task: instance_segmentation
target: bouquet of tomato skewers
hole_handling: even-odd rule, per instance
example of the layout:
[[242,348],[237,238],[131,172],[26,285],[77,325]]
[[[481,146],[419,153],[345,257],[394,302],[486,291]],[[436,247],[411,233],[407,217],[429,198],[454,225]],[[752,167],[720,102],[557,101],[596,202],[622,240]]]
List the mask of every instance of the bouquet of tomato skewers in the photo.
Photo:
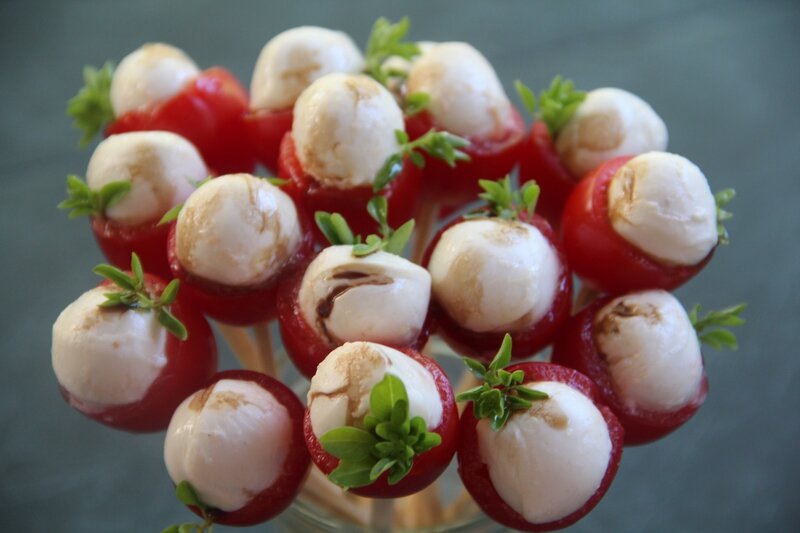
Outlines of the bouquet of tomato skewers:
[[[88,142],[97,132],[105,135],[90,158],[85,179],[69,175],[63,208],[73,217],[86,216],[108,263],[93,269],[104,280],[65,308],[53,326],[52,362],[63,396],[72,407],[102,424],[132,432],[166,431],[163,457],[179,498],[201,521],[171,526],[165,532],[210,531],[214,524],[248,526],[279,516],[298,496],[360,525],[386,528],[454,525],[474,504],[500,525],[527,531],[550,531],[571,525],[594,509],[612,483],[625,446],[651,442],[673,432],[699,409],[709,389],[699,343],[734,350],[744,304],[701,315],[699,305],[687,312],[671,292],[701,271],[728,236],[724,226],[733,190],[712,193],[703,171],[681,155],[668,153],[666,124],[642,98],[621,89],[602,88],[584,93],[559,76],[538,95],[518,81],[520,101],[534,118],[529,132],[486,57],[467,43],[406,41],[410,22],[378,19],[363,54],[345,33],[306,25],[286,31],[267,41],[256,62],[249,94],[229,72],[217,67],[202,71],[185,52],[165,44],[146,44],[119,63],[85,71],[86,85],[69,103],[68,111]],[[269,333],[275,320],[288,360],[309,382],[304,403],[281,378]],[[446,508],[440,504],[437,479],[455,458],[465,491]],[[244,369],[217,371],[217,344],[210,320],[232,348]],[[440,340],[464,363],[461,379],[448,377],[433,354],[443,358]],[[251,173],[258,162],[278,177],[262,178]],[[403,254],[413,236],[411,259]]]

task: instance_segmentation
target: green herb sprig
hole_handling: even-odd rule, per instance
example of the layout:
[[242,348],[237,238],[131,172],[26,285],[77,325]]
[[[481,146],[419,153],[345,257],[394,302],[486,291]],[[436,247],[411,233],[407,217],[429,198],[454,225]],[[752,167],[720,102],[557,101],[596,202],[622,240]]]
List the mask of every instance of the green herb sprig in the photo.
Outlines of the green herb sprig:
[[403,41],[411,25],[409,17],[404,17],[396,24],[381,16],[375,22],[367,42],[365,58],[365,72],[383,85],[387,85],[389,78],[404,77],[405,73],[388,69],[384,65],[385,61],[392,56],[397,56],[410,61],[421,53],[419,46],[414,42]]
[[[524,213],[528,219],[534,214],[540,193],[540,188],[536,182],[532,180],[527,182],[519,189],[514,189],[511,184],[510,175],[500,180],[479,180],[479,185],[485,191],[478,196],[487,202],[489,210],[488,215],[505,220],[519,220]],[[465,215],[466,219],[483,217],[487,216],[487,212],[481,209]]]
[[196,507],[200,510],[203,520],[203,524],[193,523],[186,523],[170,526],[164,529],[161,533],[212,533],[214,521],[212,509],[201,500],[192,486],[188,481],[181,481],[176,487],[175,493],[177,498],[183,504]]
[[443,161],[450,167],[454,167],[458,161],[470,161],[469,155],[459,149],[470,145],[468,140],[444,131],[437,131],[432,129],[414,141],[409,141],[408,134],[402,130],[395,130],[395,135],[400,147],[397,152],[389,156],[379,171],[373,184],[373,192],[379,192],[402,172],[404,156],[408,156],[411,162],[419,168],[425,168],[425,159],[421,152],[425,152],[430,156]]
[[79,92],[68,101],[66,113],[73,118],[73,126],[84,133],[79,142],[79,147],[85,147],[108,124],[114,120],[115,116],[111,102],[110,95],[111,82],[115,66],[110,62],[106,62],[100,69],[90,66],[84,67],[83,76],[85,85]]
[[67,198],[58,204],[59,209],[71,210],[68,215],[71,220],[81,216],[88,216],[101,217],[105,216],[105,211],[120,201],[131,189],[132,185],[130,181],[116,181],[107,183],[98,191],[90,189],[86,182],[75,175],[69,175],[66,180],[67,192]]
[[688,315],[700,341],[718,350],[726,348],[732,350],[738,350],[738,341],[735,334],[726,328],[739,326],[745,323],[744,319],[739,315],[746,309],[747,305],[743,303],[717,311],[712,311],[699,318],[701,305],[697,304],[691,309]]
[[403,103],[403,107],[404,115],[409,116],[413,116],[418,114],[424,110],[429,106],[431,99],[430,94],[423,92],[415,92],[407,95]]
[[497,431],[503,427],[513,411],[526,410],[532,407],[534,401],[545,400],[549,398],[546,393],[522,386],[525,376],[522,370],[510,372],[503,369],[510,364],[512,351],[512,337],[506,333],[499,350],[488,367],[476,360],[464,357],[464,361],[470,371],[477,377],[484,380],[483,384],[458,394],[456,398],[457,402],[472,401],[474,416],[478,419],[489,418],[492,430]]
[[359,235],[355,236],[346,221],[340,214],[317,211],[315,215],[316,224],[328,241],[333,245],[353,245],[353,256],[362,257],[383,250],[401,257],[413,232],[415,222],[412,218],[395,230],[388,224],[388,204],[386,198],[382,196],[375,196],[367,204],[368,213],[379,224],[380,235],[370,234],[364,239]]
[[107,300],[99,305],[104,308],[123,307],[143,312],[148,311],[156,312],[159,323],[173,335],[182,341],[188,339],[188,332],[185,326],[167,309],[176,299],[180,284],[179,279],[172,279],[157,298],[153,298],[146,289],[144,273],[141,262],[137,254],[133,252],[131,260],[131,275],[113,266],[106,264],[97,265],[93,270],[94,273],[109,280],[117,286],[119,290],[103,293]]
[[515,87],[524,106],[535,119],[542,120],[547,126],[551,137],[555,137],[571,118],[579,106],[586,99],[586,92],[576,90],[572,81],[563,79],[561,75],[557,75],[552,81],[548,88],[540,92],[537,105],[537,99],[533,91],[519,80],[515,81]]
[[718,240],[720,244],[725,245],[729,244],[730,241],[728,232],[723,223],[733,217],[732,213],[724,209],[725,206],[734,199],[736,194],[734,189],[728,188],[715,193],[716,212],[717,224]]
[[370,394],[370,412],[364,417],[364,428],[345,426],[328,431],[320,437],[320,443],[327,452],[340,460],[338,467],[328,475],[329,479],[346,490],[370,485],[388,471],[388,484],[394,485],[403,479],[410,471],[415,457],[441,444],[441,435],[427,431],[424,419],[418,415],[409,419],[409,401],[403,381],[390,374],[386,374],[382,381],[375,385]]

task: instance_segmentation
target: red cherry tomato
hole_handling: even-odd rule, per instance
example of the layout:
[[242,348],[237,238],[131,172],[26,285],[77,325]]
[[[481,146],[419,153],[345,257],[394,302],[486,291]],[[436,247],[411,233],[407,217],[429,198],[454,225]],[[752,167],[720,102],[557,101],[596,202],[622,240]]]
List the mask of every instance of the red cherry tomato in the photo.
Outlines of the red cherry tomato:
[[[339,189],[323,186],[305,172],[297,156],[293,138],[290,132],[285,135],[281,144],[278,176],[291,181],[282,188],[299,205],[304,207],[309,214],[317,211],[336,212],[343,216],[355,234],[365,236],[378,231],[378,225],[369,215],[366,209],[367,203],[375,194],[370,186],[362,186],[349,189]],[[405,159],[402,172],[380,193],[388,200],[388,222],[393,227],[398,227],[413,217],[417,207],[419,197],[421,170]],[[314,234],[317,243],[323,246],[330,244],[315,225]]]
[[667,265],[649,256],[628,242],[613,229],[608,210],[608,189],[612,177],[631,157],[626,156],[613,159],[599,166],[582,179],[570,195],[564,210],[561,227],[564,250],[575,273],[590,286],[598,291],[614,295],[646,289],[662,289],[670,291],[681,285],[698,273],[712,257],[714,249],[700,262],[692,266]]
[[564,206],[570,193],[580,179],[573,176],[562,162],[556,150],[546,124],[537,120],[532,126],[531,130],[524,142],[520,154],[520,185],[533,179],[540,186],[541,191],[537,206],[537,212],[557,228],[560,222]]
[[[547,240],[556,252],[561,268],[557,290],[551,307],[545,315],[527,329],[519,331],[501,332],[476,332],[463,327],[447,313],[445,309],[432,298],[431,306],[432,330],[438,334],[458,353],[483,360],[487,362],[493,358],[502,342],[505,334],[509,333],[512,337],[515,358],[525,358],[537,352],[553,342],[561,328],[569,318],[572,295],[572,278],[566,257],[555,235],[547,221],[536,215],[525,222],[535,227]],[[422,266],[427,268],[434,250],[445,231],[451,227],[466,220],[460,216],[439,230],[429,244],[423,257]]]
[[[506,130],[502,135],[490,138],[471,136],[465,137],[472,143],[461,150],[470,156],[470,162],[457,162],[455,167],[450,167],[443,161],[426,156],[426,164],[423,173],[424,192],[425,196],[445,207],[457,208],[474,200],[481,191],[478,183],[479,179],[499,180],[511,172],[517,163],[521,144],[525,135],[524,121],[518,111],[512,107],[511,120]],[[411,117],[406,117],[406,129],[411,140],[418,138],[432,129],[441,130],[428,112],[422,112]]]
[[696,396],[685,406],[674,411],[662,412],[644,410],[627,406],[616,394],[605,358],[599,350],[594,337],[594,318],[599,311],[614,298],[606,297],[593,302],[570,320],[559,338],[554,345],[551,357],[552,362],[572,368],[591,378],[598,387],[598,391],[603,402],[611,408],[625,429],[625,445],[643,444],[662,438],[689,420],[697,411],[705,399],[708,388],[708,381],[704,371]]
[[203,72],[173,97],[141,110],[132,110],[118,117],[105,130],[106,136],[133,131],[158,130],[174,132],[186,138],[195,145],[209,166],[222,174],[253,171],[255,161],[244,129],[242,117],[248,110],[248,94],[231,73],[216,66]]
[[177,255],[176,234],[176,224],[172,224],[168,238],[167,251],[169,263],[173,276],[181,280],[181,288],[200,312],[222,323],[241,326],[248,326],[273,319],[276,314],[276,301],[278,288],[295,269],[302,269],[313,253],[313,245],[309,222],[306,215],[298,208],[301,233],[301,243],[294,255],[288,259],[282,270],[271,278],[256,286],[235,287],[208,280],[195,275],[184,269]]
[[[523,370],[525,374],[524,382],[539,381],[553,381],[566,384],[585,395],[594,402],[607,424],[612,447],[607,469],[597,490],[579,509],[557,520],[546,523],[535,524],[529,522],[503,500],[496,490],[491,480],[487,465],[483,462],[477,430],[478,420],[474,417],[472,404],[467,405],[461,417],[459,431],[458,470],[465,487],[481,509],[494,520],[508,527],[524,531],[550,531],[566,527],[576,522],[594,508],[606,492],[614,478],[621,458],[624,436],[624,430],[610,409],[599,402],[599,397],[595,386],[590,379],[574,370],[548,363],[521,363],[507,368],[508,371]],[[531,442],[526,453],[536,453],[536,442]]]
[[171,274],[167,257],[167,240],[171,224],[158,225],[156,221],[134,226],[125,226],[107,218],[91,217],[90,222],[92,231],[101,250],[107,259],[115,266],[122,269],[130,267],[130,259],[133,252],[137,254],[149,272],[170,279]]
[[[132,404],[109,407],[99,410],[96,405],[88,405],[71,395],[64,387],[60,387],[62,395],[69,404],[88,417],[107,426],[132,432],[152,432],[165,430],[177,406],[189,395],[207,384],[217,369],[217,349],[212,330],[202,314],[190,304],[180,290],[178,297],[170,307],[171,312],[186,326],[189,335],[185,342],[167,332],[165,353],[167,362],[142,399]],[[166,285],[165,281],[157,276],[145,274],[146,286],[151,294],[160,294]],[[111,282],[105,281],[99,286],[111,286]]]
[[[308,451],[304,445],[303,426],[304,407],[295,394],[278,380],[257,372],[242,370],[232,370],[217,373],[209,383],[210,386],[222,380],[232,380],[249,381],[255,383],[268,392],[285,408],[292,423],[291,440],[285,444],[288,451],[279,475],[272,484],[256,495],[243,507],[237,510],[228,512],[217,510],[212,511],[214,523],[231,526],[249,526],[261,523],[270,519],[284,511],[296,497],[305,479],[310,462]],[[193,506],[186,506],[199,516],[203,516],[200,509]]]
[[[333,350],[342,344],[333,344],[322,338],[315,328],[307,322],[301,310],[299,302],[299,294],[306,269],[298,269],[285,280],[278,289],[277,304],[278,317],[283,345],[288,355],[300,373],[309,379],[316,373],[317,366]],[[419,335],[412,344],[405,347],[415,350],[421,350],[426,343],[430,334],[429,315]],[[387,302],[388,308],[384,311],[391,313],[391,302]],[[350,339],[353,341],[362,339]]]
[[[410,471],[403,479],[394,485],[388,485],[388,473],[385,473],[372,484],[365,487],[350,489],[349,492],[360,496],[374,498],[397,498],[418,492],[436,480],[450,463],[458,445],[458,413],[452,389],[446,374],[436,362],[414,350],[397,348],[402,352],[424,366],[432,375],[438,391],[442,405],[442,419],[438,426],[431,431],[441,435],[441,444],[415,457]],[[313,462],[327,476],[338,466],[339,460],[325,451],[311,426],[310,411],[306,409],[304,424],[306,443]]]
[[291,131],[293,119],[293,107],[283,110],[277,111],[263,110],[251,111],[244,116],[244,125],[252,150],[259,162],[271,172],[276,173],[278,169],[278,164],[281,142],[286,133]]

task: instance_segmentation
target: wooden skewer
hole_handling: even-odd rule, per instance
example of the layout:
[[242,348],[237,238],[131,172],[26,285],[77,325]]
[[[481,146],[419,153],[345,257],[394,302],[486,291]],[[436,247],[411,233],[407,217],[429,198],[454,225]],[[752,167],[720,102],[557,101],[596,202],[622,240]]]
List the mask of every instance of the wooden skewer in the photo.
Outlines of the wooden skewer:
[[437,221],[440,210],[439,204],[431,201],[425,203],[416,220],[415,240],[411,257],[413,262],[419,264],[421,263],[425,250],[431,237]]
[[391,531],[394,520],[394,499],[381,499],[377,498],[372,500],[372,504],[370,510],[370,515],[368,527],[368,531],[380,532]]
[[302,491],[303,497],[311,500],[317,505],[326,509],[343,520],[366,526],[370,516],[368,500],[357,497],[343,490],[328,480],[325,476],[316,466],[312,466],[308,477]]
[[218,329],[238,360],[241,366],[246,369],[259,371],[258,352],[256,345],[251,337],[244,328],[229,325],[221,323],[217,323]]
[[411,529],[432,527],[441,523],[443,515],[443,510],[437,482],[436,482],[419,492],[400,499],[396,502],[398,511],[395,525],[400,528]]
[[255,335],[258,370],[270,376],[277,376],[278,368],[274,357],[272,341],[268,322],[263,322],[255,325],[253,328]]
[[450,522],[455,521],[458,517],[468,516],[476,513],[478,509],[471,496],[467,490],[463,488],[461,494],[444,510],[444,522]]

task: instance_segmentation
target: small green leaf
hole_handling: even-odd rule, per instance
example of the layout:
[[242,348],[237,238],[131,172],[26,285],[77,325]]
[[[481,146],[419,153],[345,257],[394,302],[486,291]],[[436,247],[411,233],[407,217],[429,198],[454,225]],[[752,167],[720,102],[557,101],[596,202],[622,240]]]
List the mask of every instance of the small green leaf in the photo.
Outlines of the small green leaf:
[[353,427],[338,427],[323,434],[319,440],[323,447],[328,453],[341,460],[355,462],[367,460],[371,458],[372,447],[377,443],[375,437],[367,431]]
[[401,434],[408,434],[410,430],[410,423],[408,419],[409,411],[408,401],[400,399],[395,403],[392,409],[390,421],[395,431]]
[[533,401],[542,400],[546,400],[550,396],[543,392],[525,387],[521,386],[514,387],[514,389],[518,396],[524,399]]
[[85,86],[67,102],[67,115],[73,118],[73,126],[84,133],[79,142],[79,146],[84,147],[108,124],[113,121],[115,117],[113,107],[111,103],[110,94],[111,81],[113,76],[114,66],[111,62],[106,62],[103,67],[99,69],[89,66],[84,67],[83,76]]
[[407,116],[413,116],[419,113],[428,107],[431,99],[429,94],[424,92],[415,92],[407,95],[404,104],[404,114]]
[[178,533],[187,533],[200,532],[201,530],[199,526],[198,528],[198,525],[190,523],[186,523],[181,525],[180,525],[178,529]]
[[398,462],[397,459],[391,459],[387,457],[379,460],[373,467],[370,472],[370,480],[374,482],[376,480],[385,472],[388,471]]
[[489,365],[488,370],[497,372],[510,364],[511,359],[512,339],[510,334],[506,333],[499,349],[496,355]]
[[131,270],[133,274],[133,279],[135,283],[135,287],[137,291],[141,291],[144,286],[144,273],[142,265],[138,255],[134,252],[131,257]]
[[329,474],[328,478],[333,482],[341,487],[348,489],[370,485],[373,481],[370,477],[371,472],[375,463],[374,459],[354,462],[348,461],[341,461],[336,469]]
[[508,395],[506,399],[509,410],[524,410],[528,409],[533,406],[532,401],[524,399],[519,396]]
[[523,370],[517,370],[512,373],[512,382],[515,384],[521,384],[524,379],[525,375]]
[[702,342],[709,345],[718,350],[725,348],[736,351],[738,348],[738,342],[734,333],[728,330],[722,329],[716,329],[700,335],[699,337]]
[[526,109],[532,117],[536,117],[536,98],[534,93],[532,90],[519,80],[515,80],[514,84],[521,101]]
[[354,245],[352,253],[355,257],[360,257],[369,255],[380,250],[382,246],[383,242],[377,235],[369,235],[366,239],[366,243]]
[[438,433],[432,432],[425,432],[421,437],[416,446],[416,453],[422,453],[431,449],[441,444],[441,437]]
[[539,96],[539,112],[538,117],[547,125],[550,136],[555,137],[571,118],[577,108],[586,98],[586,92],[575,90],[573,82],[569,80],[565,80],[559,75],[552,80],[549,88],[541,92]]
[[731,188],[727,188],[720,191],[715,194],[716,209],[717,217],[717,223],[718,239],[720,244],[725,245],[729,244],[729,234],[723,223],[723,222],[732,218],[734,214],[722,208],[735,198],[735,190]]
[[183,504],[197,507],[201,509],[206,509],[209,507],[203,503],[190,483],[184,480],[179,483],[176,487],[175,492],[177,499]]
[[403,145],[408,143],[409,141],[409,137],[407,133],[403,130],[395,129],[397,130],[394,130],[396,141],[397,139],[398,144]]
[[697,333],[700,341],[709,345],[718,350],[725,348],[733,350],[738,349],[738,342],[734,333],[723,328],[740,326],[746,322],[740,315],[746,308],[747,304],[740,304],[717,311],[712,311],[699,318],[700,304],[696,304],[689,313],[689,318]]
[[482,385],[469,389],[460,393],[455,397],[457,402],[471,401],[475,401],[479,399],[482,392],[487,389],[483,386],[485,385]]
[[399,175],[402,173],[403,167],[403,157],[401,153],[396,153],[389,156],[379,171],[373,184],[373,192],[378,193]]
[[487,369],[482,363],[474,359],[467,357],[462,358],[468,368],[476,377],[481,378],[485,378],[486,373]]
[[353,244],[355,239],[352,231],[343,216],[337,212],[330,215],[330,223],[337,237],[340,244]]
[[389,421],[385,422],[382,422],[377,425],[375,429],[376,435],[385,440],[390,441],[400,438],[400,436],[394,425]]
[[427,427],[425,422],[423,418],[419,416],[414,416],[410,421],[410,435],[421,436],[426,432]]
[[383,421],[389,420],[391,416],[393,407],[398,401],[402,400],[408,402],[407,394],[403,382],[395,376],[387,373],[381,381],[373,387],[370,396],[370,411],[374,416]]
[[397,56],[409,61],[421,53],[419,47],[416,43],[403,41],[410,27],[410,21],[407,16],[394,24],[384,17],[380,17],[374,24],[366,45],[365,62],[365,72],[383,85],[387,84],[390,73],[384,66],[385,61],[392,56]]
[[158,226],[171,222],[177,219],[183,207],[184,203],[179,203],[166,212],[157,223]]
[[185,326],[169,311],[162,307],[159,308],[157,317],[159,323],[173,335],[181,341],[186,341],[188,338],[188,332]]
[[371,413],[370,413],[365,416],[364,421],[364,429],[370,432],[374,432],[375,427],[382,421],[379,419]]
[[163,529],[161,533],[180,533],[179,526],[177,525],[173,525]]
[[388,210],[388,206],[387,199],[383,196],[378,195],[372,197],[367,204],[367,210],[370,216],[383,228],[387,226]]
[[494,413],[491,417],[490,426],[493,431],[498,431],[504,426],[511,414],[511,409],[503,409],[502,411]]
[[107,184],[102,187],[99,192],[101,207],[103,211],[119,202],[132,189],[132,183],[129,181],[115,181]]
[[94,266],[93,271],[94,273],[111,281],[120,288],[128,290],[135,291],[137,287],[135,281],[123,271],[115,267],[104,264]]
[[416,166],[420,168],[425,168],[426,162],[423,154],[419,152],[414,151],[409,153],[409,158],[412,163]]
[[415,225],[415,221],[412,219],[405,223],[392,233],[385,246],[386,251],[393,254],[402,256],[408,242],[412,236]]
[[178,279],[174,279],[170,282],[169,282],[162,292],[159,299],[162,305],[168,306],[172,304],[175,300],[177,296],[180,286],[180,282]]
[[410,470],[412,465],[411,461],[406,462],[400,461],[394,465],[387,480],[389,485],[395,485],[400,481],[408,474]]
[[280,178],[276,177],[265,177],[267,178],[263,178],[272,185],[277,187],[281,187],[289,183],[290,180]]
[[395,442],[381,441],[375,444],[375,452],[377,452],[378,456],[382,458],[385,457],[389,457],[395,455],[397,451],[397,446]]

